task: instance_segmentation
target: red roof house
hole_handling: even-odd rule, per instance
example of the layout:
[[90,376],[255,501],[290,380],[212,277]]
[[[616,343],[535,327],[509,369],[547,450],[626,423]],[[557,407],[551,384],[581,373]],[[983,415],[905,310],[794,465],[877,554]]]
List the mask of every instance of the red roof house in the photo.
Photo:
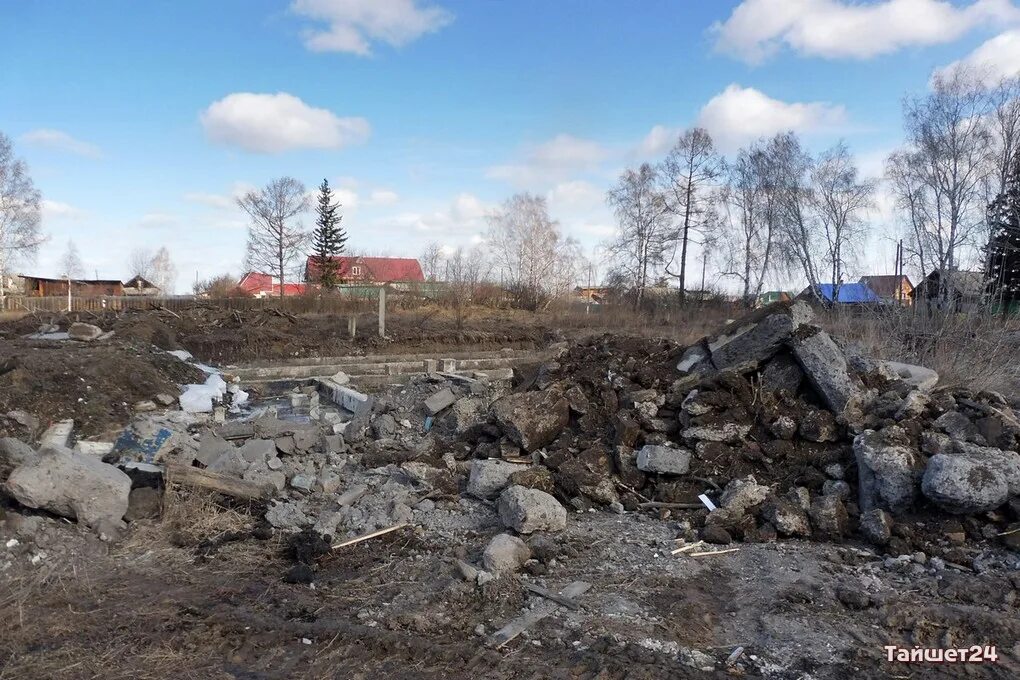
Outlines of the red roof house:
[[[256,297],[280,296],[280,287],[279,280],[270,274],[254,272],[246,272],[240,280],[237,286],[247,294]],[[284,296],[303,295],[307,287],[305,283],[284,283]]]
[[[341,280],[346,283],[382,284],[396,282],[424,282],[425,278],[419,262],[413,258],[342,256],[334,259],[339,262],[339,271]],[[317,258],[309,256],[307,260],[305,280],[309,282],[318,282],[319,272]]]

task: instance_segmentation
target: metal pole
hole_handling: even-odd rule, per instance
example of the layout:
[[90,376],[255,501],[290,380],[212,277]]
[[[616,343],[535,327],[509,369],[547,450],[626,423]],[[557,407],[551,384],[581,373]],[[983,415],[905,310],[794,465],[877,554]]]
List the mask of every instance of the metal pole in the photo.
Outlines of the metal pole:
[[379,337],[385,337],[386,298],[386,289],[384,285],[379,288],[379,298],[378,321]]

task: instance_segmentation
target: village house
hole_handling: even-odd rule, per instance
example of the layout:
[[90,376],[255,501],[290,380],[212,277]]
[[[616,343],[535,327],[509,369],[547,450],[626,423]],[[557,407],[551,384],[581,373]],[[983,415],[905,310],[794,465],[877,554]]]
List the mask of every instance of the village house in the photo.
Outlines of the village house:
[[[86,297],[96,297],[107,296],[114,297],[124,295],[124,285],[120,280],[84,279],[72,279],[71,284],[71,295]],[[68,292],[68,278],[56,278],[38,277],[22,275],[23,285],[23,294],[32,297],[67,296]]]
[[859,283],[866,285],[873,292],[885,303],[907,306],[911,305],[913,300],[912,295],[914,287],[908,276],[902,275],[871,275],[861,277]]
[[[425,283],[425,278],[418,260],[414,258],[342,256],[333,259],[339,263],[339,277],[343,283],[356,283],[377,285],[391,283]],[[305,281],[309,283],[317,283],[319,279],[319,267],[317,258],[309,256],[306,262]]]
[[944,272],[936,270],[926,276],[912,291],[912,298],[915,304],[925,304],[931,308],[942,309],[950,308],[954,311],[976,311],[986,302],[986,282],[984,273],[979,271],[963,271],[959,270]]
[[[238,287],[244,294],[259,298],[280,296],[280,279],[269,274],[256,272],[246,272],[239,280]],[[290,296],[303,295],[307,289],[306,284],[285,282],[283,288],[283,296]]]
[[152,297],[158,296],[162,293],[161,289],[140,275],[136,275],[128,281],[123,284],[124,292],[125,296]]
[[837,286],[831,283],[816,284],[814,291],[810,285],[800,293],[796,298],[811,301],[820,300],[830,304],[849,305],[880,304],[882,300],[864,283],[844,283]]

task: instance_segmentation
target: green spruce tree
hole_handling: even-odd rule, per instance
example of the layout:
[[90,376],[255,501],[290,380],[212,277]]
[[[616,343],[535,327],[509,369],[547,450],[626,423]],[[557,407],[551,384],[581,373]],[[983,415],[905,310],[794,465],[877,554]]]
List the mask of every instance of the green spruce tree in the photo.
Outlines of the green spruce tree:
[[986,279],[989,296],[992,303],[1004,309],[1015,309],[1020,303],[1020,155],[1017,155],[1012,163],[1004,191],[997,196],[988,207],[987,217],[990,229],[990,236],[986,251]]
[[325,178],[319,188],[316,225],[313,234],[313,257],[319,273],[318,281],[322,289],[332,288],[343,281],[339,258],[344,250],[347,237],[341,223],[340,204],[334,202],[333,192]]

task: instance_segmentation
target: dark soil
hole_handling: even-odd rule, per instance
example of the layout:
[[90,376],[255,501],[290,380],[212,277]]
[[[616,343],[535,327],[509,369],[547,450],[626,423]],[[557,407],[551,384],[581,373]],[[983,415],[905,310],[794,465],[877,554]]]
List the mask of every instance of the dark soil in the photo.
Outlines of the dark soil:
[[[79,438],[105,434],[128,423],[133,405],[142,400],[150,400],[162,392],[176,397],[180,392],[178,385],[202,381],[206,378],[201,371],[150,345],[118,340],[89,343],[69,341],[37,341],[18,339],[0,339],[0,415],[19,409],[35,417],[40,430],[59,420],[73,418]],[[23,436],[28,433],[14,430],[13,422],[0,419],[0,433]]]

